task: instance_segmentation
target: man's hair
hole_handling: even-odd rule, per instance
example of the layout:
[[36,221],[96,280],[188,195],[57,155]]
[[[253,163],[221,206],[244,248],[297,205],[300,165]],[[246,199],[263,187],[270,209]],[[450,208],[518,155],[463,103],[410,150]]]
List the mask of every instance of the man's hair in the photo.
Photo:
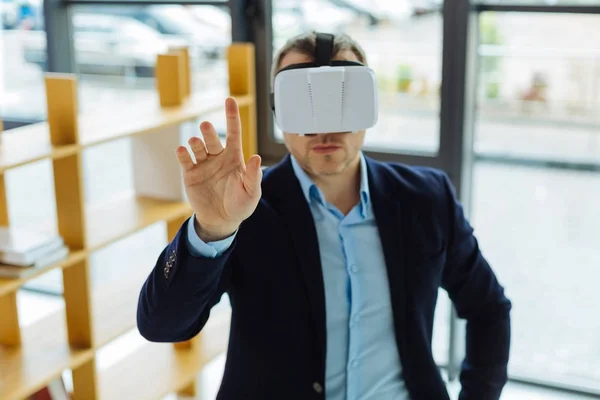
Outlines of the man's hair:
[[[281,62],[286,55],[291,52],[297,52],[314,58],[316,47],[316,39],[317,33],[315,30],[300,34],[289,39],[279,51],[275,55],[271,73],[271,86],[273,85],[275,77],[280,68]],[[333,51],[333,56],[337,55],[339,52],[347,50],[351,51],[355,54],[357,58],[362,64],[367,65],[367,60],[365,52],[360,45],[347,34],[337,34],[334,36]]]

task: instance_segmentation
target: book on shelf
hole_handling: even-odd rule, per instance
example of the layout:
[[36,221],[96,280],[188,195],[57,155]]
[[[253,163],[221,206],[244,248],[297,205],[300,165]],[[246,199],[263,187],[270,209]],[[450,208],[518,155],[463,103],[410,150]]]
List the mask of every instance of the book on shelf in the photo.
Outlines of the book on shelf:
[[0,278],[23,278],[32,274],[37,270],[58,262],[63,259],[67,258],[69,254],[69,248],[66,246],[62,237],[56,234],[45,234],[34,230],[2,226],[0,229]]
[[63,251],[64,243],[63,239],[60,235],[54,234],[48,234],[32,230],[12,227],[2,226],[0,229],[0,263],[10,265],[24,267],[35,267],[38,262],[54,255],[56,252]]
[[64,245],[47,253],[37,259],[34,263],[29,265],[26,267],[19,265],[13,265],[4,263],[0,263],[0,278],[23,278],[33,274],[37,270],[58,262],[61,260],[66,259],[69,254],[69,248]]

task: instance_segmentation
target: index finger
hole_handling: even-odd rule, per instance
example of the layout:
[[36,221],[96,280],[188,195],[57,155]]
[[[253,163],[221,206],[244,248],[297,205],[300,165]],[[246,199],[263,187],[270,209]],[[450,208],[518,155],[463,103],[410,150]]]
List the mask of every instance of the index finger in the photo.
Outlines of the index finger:
[[226,147],[232,149],[237,150],[241,150],[242,146],[241,129],[241,123],[238,105],[236,100],[232,97],[226,98],[226,124],[227,128],[226,139]]

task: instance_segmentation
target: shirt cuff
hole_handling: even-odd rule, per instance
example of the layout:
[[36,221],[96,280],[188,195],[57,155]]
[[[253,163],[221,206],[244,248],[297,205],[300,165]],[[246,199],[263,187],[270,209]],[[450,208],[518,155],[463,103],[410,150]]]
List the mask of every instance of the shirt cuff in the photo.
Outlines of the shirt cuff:
[[196,257],[215,258],[219,256],[229,249],[237,233],[237,229],[231,236],[221,240],[207,243],[200,239],[194,227],[195,214],[187,222],[187,239],[189,249],[192,255]]

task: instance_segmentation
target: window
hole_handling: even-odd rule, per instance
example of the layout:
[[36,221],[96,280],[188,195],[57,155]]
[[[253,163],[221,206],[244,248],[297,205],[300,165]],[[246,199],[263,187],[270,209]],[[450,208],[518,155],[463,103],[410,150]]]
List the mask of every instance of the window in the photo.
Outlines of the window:
[[600,321],[592,316],[597,313],[597,283],[599,272],[600,214],[598,210],[600,195],[600,42],[597,36],[589,34],[600,25],[600,15],[495,13],[485,12],[480,15],[479,73],[475,149],[473,219],[482,247],[514,303],[512,351],[510,375],[576,387],[600,389]]
[[[0,116],[4,119],[19,120],[43,119],[45,114],[45,94],[43,86],[43,75],[40,66],[45,64],[45,33],[43,29],[43,2],[20,2],[16,0],[0,0],[0,112]],[[27,52],[28,43],[36,43],[38,51],[34,53]]]
[[[374,150],[437,153],[439,144],[439,123],[442,47],[442,18],[440,5],[434,2],[422,7],[413,6],[410,2],[400,2],[385,0],[337,0],[333,1],[317,0],[273,0],[272,22],[273,26],[273,50],[274,54],[291,36],[312,29],[331,33],[346,32],[366,50],[368,64],[376,71],[380,93],[379,104],[380,112],[378,124],[367,132],[365,142],[366,148]],[[276,139],[282,141],[282,133],[275,127]]]
[[73,20],[75,28],[74,42],[76,63],[78,70],[81,112],[92,112],[98,107],[117,102],[128,104],[155,94],[154,70],[158,55],[181,45],[188,46],[191,58],[193,91],[214,91],[225,97],[228,93],[226,49],[231,42],[231,20],[228,9],[215,6],[186,6],[174,5],[79,5],[74,7],[75,13]]

